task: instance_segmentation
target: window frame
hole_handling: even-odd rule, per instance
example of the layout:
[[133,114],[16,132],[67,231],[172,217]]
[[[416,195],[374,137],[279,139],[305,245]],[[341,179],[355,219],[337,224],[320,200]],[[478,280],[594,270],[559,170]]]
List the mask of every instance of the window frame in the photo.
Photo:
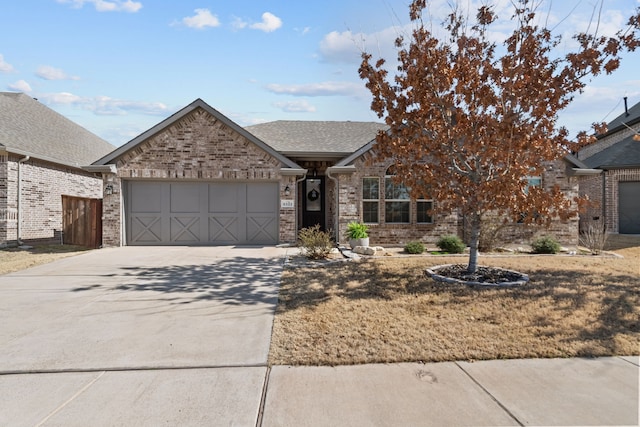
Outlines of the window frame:
[[[411,199],[408,187],[403,183],[395,184],[397,183],[392,180],[395,175],[394,166],[392,165],[385,170],[384,183],[384,216],[386,224],[411,224]],[[407,208],[406,211],[407,221],[389,221],[388,216],[390,211],[397,216],[398,214],[395,209],[392,210],[388,209],[389,204],[406,204]],[[397,187],[400,187],[404,189],[406,194],[406,198],[399,199],[393,198],[387,198],[387,183],[388,179],[392,186],[393,193],[396,193]],[[404,212],[400,212],[400,215],[404,216]]]
[[[380,176],[366,176],[362,178],[362,217],[363,223],[370,224],[380,224]],[[365,180],[377,180],[377,198],[374,199],[370,198],[365,198]],[[366,221],[365,214],[365,203],[375,204],[375,210],[376,222]],[[366,212],[373,212],[373,210],[369,210]]]

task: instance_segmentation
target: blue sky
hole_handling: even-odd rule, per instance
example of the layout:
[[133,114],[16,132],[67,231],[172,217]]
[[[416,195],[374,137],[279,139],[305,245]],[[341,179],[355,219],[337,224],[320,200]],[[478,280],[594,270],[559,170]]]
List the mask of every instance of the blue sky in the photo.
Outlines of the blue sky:
[[[394,59],[393,40],[407,29],[409,0],[331,0],[300,2],[280,0],[167,0],[22,0],[3,2],[1,7],[0,44],[0,91],[20,91],[26,93],[115,145],[121,145],[196,99],[201,98],[242,126],[276,120],[331,120],[380,121],[370,110],[370,96],[357,74],[362,49]],[[640,51],[624,56],[621,68],[612,75],[596,78],[559,119],[573,134],[596,121],[611,120],[623,111],[622,96],[628,96],[630,106],[640,101]],[[565,0],[553,2],[548,20],[566,35],[588,24],[596,1]],[[622,26],[624,17],[640,4],[640,0],[604,0],[600,31],[608,34]],[[434,24],[440,23],[439,13],[447,4],[446,0],[435,0]],[[508,18],[510,14],[501,11],[510,4],[509,0],[496,0],[500,18]],[[508,30],[509,20],[505,19],[500,29]],[[569,37],[565,37],[562,49],[570,45]],[[463,0],[463,4],[478,3],[474,0]]]

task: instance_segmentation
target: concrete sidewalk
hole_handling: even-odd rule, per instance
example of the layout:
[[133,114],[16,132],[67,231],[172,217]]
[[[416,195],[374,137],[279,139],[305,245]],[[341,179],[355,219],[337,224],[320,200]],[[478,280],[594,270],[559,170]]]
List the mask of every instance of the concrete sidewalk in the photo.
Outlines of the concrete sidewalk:
[[420,364],[415,363],[329,367],[234,367],[19,374],[0,375],[0,424],[15,426],[104,426],[121,425],[154,426],[160,425],[205,426],[229,425],[242,426],[420,426],[616,425],[638,425],[638,356],[591,359],[546,359]]
[[550,425],[638,425],[639,357],[625,358],[512,360],[424,364],[402,364],[329,367],[273,367],[270,374],[262,426],[445,426]]

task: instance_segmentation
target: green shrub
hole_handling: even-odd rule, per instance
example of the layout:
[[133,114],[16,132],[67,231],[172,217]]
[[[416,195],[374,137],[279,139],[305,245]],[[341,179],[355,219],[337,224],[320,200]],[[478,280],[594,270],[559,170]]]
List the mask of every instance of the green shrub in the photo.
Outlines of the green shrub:
[[303,248],[305,256],[310,259],[322,259],[327,257],[331,251],[334,245],[331,237],[330,232],[320,230],[320,226],[317,224],[311,227],[301,229],[298,234],[299,246]]
[[457,235],[448,235],[440,238],[437,243],[438,248],[442,251],[455,254],[459,253],[463,253],[466,247],[466,246]]
[[368,226],[363,223],[355,221],[347,223],[347,229],[345,235],[350,239],[363,239],[368,237]]
[[557,254],[560,250],[560,244],[553,237],[549,236],[544,236],[535,240],[531,245],[533,253],[538,254]]
[[421,242],[417,241],[413,241],[407,243],[404,248],[405,251],[410,254],[422,254],[425,250],[425,245]]

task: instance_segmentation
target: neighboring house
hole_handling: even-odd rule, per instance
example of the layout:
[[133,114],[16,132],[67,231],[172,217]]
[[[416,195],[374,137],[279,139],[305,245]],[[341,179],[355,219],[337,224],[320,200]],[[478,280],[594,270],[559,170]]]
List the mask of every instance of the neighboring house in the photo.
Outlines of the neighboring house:
[[114,146],[57,113],[25,94],[0,92],[0,247],[23,242],[60,242],[63,225],[62,197],[74,197],[90,199],[102,198],[102,181],[96,174],[85,171],[81,168],[113,150]]
[[[413,240],[432,242],[445,234],[464,234],[464,220],[456,213],[437,213],[437,201],[428,199],[411,200],[404,186],[392,183],[393,166],[390,162],[377,160],[375,153],[375,135],[387,126],[381,123],[279,121],[242,128],[203,101],[199,99],[93,164],[87,170],[103,173],[105,193],[103,203],[103,242],[105,246],[134,245],[259,244],[295,243],[298,229],[316,224],[332,232],[340,242],[349,221],[356,220],[371,224],[371,244],[400,245]],[[557,184],[572,198],[578,194],[578,173],[585,165],[569,156],[552,167],[543,177],[529,177],[533,185],[551,186]],[[509,239],[527,242],[537,232],[551,233],[565,243],[578,243],[578,221],[578,217],[566,222],[555,221],[550,231],[513,223],[507,233]]]
[[580,194],[588,197],[592,203],[588,211],[581,219],[581,228],[586,229],[589,224],[602,224],[609,233],[632,234],[640,234],[640,141],[634,140],[634,135],[640,134],[640,102],[627,109],[625,100],[625,111],[608,124],[608,132],[599,136],[597,142],[585,147],[579,151],[578,158],[590,168],[602,171],[599,175],[582,178],[580,182]]

